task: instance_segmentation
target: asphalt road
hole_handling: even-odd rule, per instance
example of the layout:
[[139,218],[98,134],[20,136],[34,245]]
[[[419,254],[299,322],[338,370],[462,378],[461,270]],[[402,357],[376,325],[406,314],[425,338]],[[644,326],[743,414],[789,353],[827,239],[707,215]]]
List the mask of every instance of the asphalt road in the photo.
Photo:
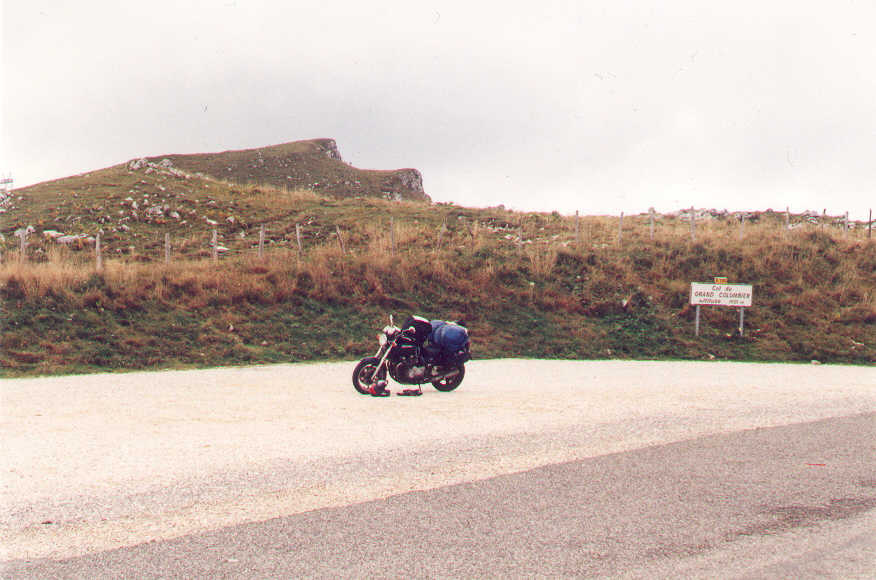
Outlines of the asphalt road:
[[539,468],[475,482],[392,496],[387,499],[310,512],[66,560],[17,561],[8,564],[3,575],[16,578],[91,578],[356,577],[527,577],[872,578],[876,570],[876,415],[866,415],[713,436]]
[[[221,577],[411,577],[876,578],[876,383],[876,368],[621,362],[476,361],[459,391],[380,399],[355,395],[348,384],[349,363],[8,381],[0,387],[2,578]],[[315,373],[329,388],[313,394],[310,388]]]

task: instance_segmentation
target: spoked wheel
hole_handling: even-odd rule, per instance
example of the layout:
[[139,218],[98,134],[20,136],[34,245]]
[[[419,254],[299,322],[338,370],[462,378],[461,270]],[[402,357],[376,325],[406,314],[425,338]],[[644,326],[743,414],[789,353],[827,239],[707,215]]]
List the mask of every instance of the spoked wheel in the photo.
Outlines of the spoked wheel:
[[361,394],[370,394],[370,388],[374,378],[374,374],[379,363],[379,359],[372,357],[362,359],[353,370],[352,380],[355,390]]
[[457,388],[464,378],[465,372],[465,368],[463,364],[459,364],[456,369],[458,371],[457,374],[431,382],[432,384],[438,391],[445,392],[451,391]]

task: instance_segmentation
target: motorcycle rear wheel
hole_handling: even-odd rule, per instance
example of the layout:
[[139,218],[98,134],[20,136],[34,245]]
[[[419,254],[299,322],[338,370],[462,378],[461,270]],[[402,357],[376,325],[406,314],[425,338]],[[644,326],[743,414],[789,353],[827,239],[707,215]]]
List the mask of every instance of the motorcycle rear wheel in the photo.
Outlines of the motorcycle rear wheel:
[[352,380],[355,390],[361,394],[370,394],[370,388],[373,381],[375,372],[379,363],[379,359],[374,357],[366,357],[359,361],[353,372]]
[[457,388],[463,380],[465,373],[465,369],[464,364],[460,364],[457,366],[458,374],[432,382],[432,384],[438,391],[445,392],[449,392]]

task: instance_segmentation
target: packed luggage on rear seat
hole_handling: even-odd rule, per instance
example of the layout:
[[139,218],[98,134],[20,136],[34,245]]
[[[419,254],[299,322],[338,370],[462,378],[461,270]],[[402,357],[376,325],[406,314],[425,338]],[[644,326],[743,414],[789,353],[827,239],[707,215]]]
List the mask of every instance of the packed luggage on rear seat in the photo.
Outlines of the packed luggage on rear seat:
[[460,359],[467,360],[470,358],[469,353],[469,337],[467,329],[458,323],[439,320],[431,320],[432,331],[429,337],[429,342],[440,350],[440,354],[446,359]]

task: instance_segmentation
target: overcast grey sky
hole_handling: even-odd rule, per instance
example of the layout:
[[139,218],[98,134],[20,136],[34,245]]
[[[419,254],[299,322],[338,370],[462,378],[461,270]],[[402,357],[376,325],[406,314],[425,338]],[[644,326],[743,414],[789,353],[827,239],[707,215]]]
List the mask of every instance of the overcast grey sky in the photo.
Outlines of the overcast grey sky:
[[417,167],[423,172],[426,191],[437,201],[585,214],[675,210],[693,205],[704,208],[822,210],[864,219],[876,197],[876,5],[871,0],[718,2],[700,0],[539,2],[410,1],[317,2],[232,0],[172,2],[2,0],[2,135],[0,173],[12,173],[18,186],[92,170],[146,155],[205,152],[256,147],[315,137],[335,137],[346,161],[363,168]]

